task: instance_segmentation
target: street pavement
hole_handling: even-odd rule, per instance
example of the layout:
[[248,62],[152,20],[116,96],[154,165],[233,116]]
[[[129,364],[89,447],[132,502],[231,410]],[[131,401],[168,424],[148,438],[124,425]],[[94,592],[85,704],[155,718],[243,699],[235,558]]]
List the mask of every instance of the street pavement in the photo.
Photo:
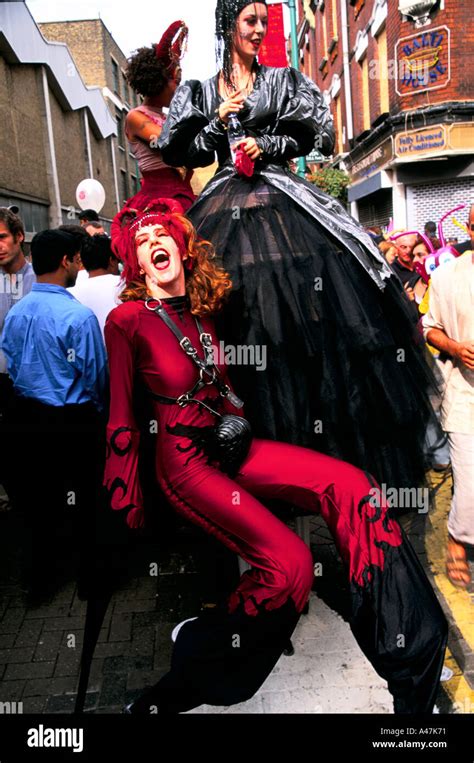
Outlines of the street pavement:
[[295,653],[291,656],[283,655],[259,691],[248,701],[226,708],[219,708],[205,705],[188,712],[193,714],[201,713],[391,713],[393,708],[393,702],[384,682],[374,670],[357,645],[347,622],[312,592],[308,614],[301,617],[292,640]]

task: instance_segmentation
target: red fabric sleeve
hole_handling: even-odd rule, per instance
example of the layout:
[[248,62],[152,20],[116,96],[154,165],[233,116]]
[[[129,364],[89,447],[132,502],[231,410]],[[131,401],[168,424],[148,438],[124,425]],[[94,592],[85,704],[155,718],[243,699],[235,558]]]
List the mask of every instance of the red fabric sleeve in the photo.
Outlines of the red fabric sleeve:
[[104,485],[109,495],[111,508],[117,510],[127,510],[127,524],[132,528],[142,527],[144,523],[143,502],[138,473],[138,449],[140,436],[133,410],[134,350],[130,333],[125,327],[119,324],[119,319],[111,315],[107,320],[104,331],[109,361],[110,379],[110,409],[107,427],[107,443]]

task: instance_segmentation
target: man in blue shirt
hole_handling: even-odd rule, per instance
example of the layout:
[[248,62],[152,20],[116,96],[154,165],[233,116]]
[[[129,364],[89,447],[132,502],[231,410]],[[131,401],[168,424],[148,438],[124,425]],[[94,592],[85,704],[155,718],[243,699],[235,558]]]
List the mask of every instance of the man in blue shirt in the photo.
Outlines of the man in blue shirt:
[[56,555],[52,543],[65,516],[75,516],[79,525],[82,563],[87,560],[86,539],[94,518],[93,510],[100,483],[103,455],[103,422],[101,414],[105,406],[108,375],[106,353],[98,322],[92,311],[78,302],[67,290],[75,282],[80,263],[77,240],[68,233],[58,230],[38,232],[31,244],[32,263],[37,279],[30,293],[10,309],[5,322],[2,345],[15,393],[15,398],[7,428],[12,438],[29,450],[27,477],[18,473],[18,482],[23,479],[20,502],[33,548],[27,550],[27,583],[33,581],[43,587],[49,582]]
[[33,399],[50,406],[79,405],[89,402],[102,411],[107,380],[107,363],[104,345],[96,317],[92,311],[80,303],[66,290],[74,284],[80,267],[80,253],[76,251],[77,244],[71,235],[62,231],[52,230],[36,234],[31,245],[33,268],[38,279],[29,294],[11,308],[6,318],[2,345],[15,391],[19,396]]

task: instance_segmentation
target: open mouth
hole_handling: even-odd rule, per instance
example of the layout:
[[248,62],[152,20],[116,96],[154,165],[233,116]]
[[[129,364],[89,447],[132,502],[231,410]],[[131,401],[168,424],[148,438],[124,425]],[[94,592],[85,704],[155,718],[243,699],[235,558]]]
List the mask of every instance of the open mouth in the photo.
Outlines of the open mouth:
[[253,39],[255,40],[251,40],[251,43],[255,48],[259,48],[261,46],[262,40],[258,39]]
[[162,250],[158,250],[158,251],[154,253],[152,257],[152,261],[154,266],[157,270],[165,270],[169,266],[170,262],[170,255],[166,251]]

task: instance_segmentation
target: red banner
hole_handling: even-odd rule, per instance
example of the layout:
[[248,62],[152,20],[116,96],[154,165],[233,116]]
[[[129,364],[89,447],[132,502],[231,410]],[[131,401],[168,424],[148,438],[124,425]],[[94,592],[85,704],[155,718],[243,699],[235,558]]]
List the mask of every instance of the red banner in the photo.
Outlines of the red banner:
[[278,67],[284,67],[288,66],[288,62],[286,50],[286,40],[284,35],[283,14],[283,8],[282,3],[267,5],[268,13],[268,31],[260,50],[258,57],[259,63],[264,65]]

